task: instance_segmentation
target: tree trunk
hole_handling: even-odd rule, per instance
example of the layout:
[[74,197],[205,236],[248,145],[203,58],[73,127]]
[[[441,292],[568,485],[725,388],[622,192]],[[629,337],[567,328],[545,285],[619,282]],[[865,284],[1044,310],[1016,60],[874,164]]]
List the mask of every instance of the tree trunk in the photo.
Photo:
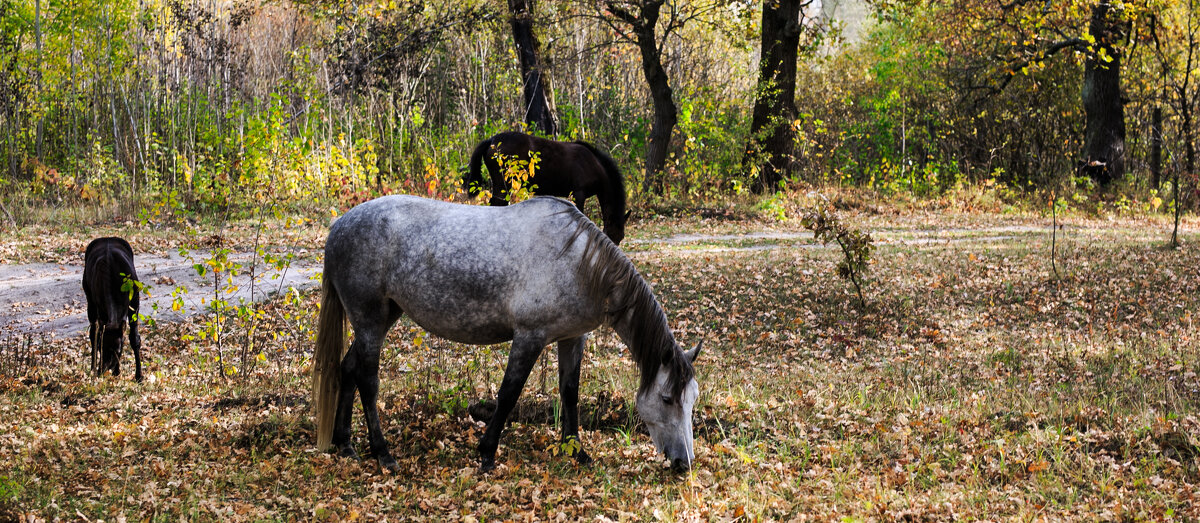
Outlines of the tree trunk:
[[750,176],[756,168],[758,172],[751,188],[757,193],[777,188],[792,159],[794,136],[792,124],[796,116],[795,95],[799,38],[801,31],[800,20],[801,0],[764,0],[762,20],[760,69],[750,135],[743,160],[743,172]]
[[[1180,91],[1181,104],[1182,131],[1185,148],[1185,167],[1183,171],[1190,175],[1195,172],[1196,154],[1192,124],[1193,115],[1191,101],[1184,99],[1183,94],[1187,91],[1186,80],[1184,86]],[[1178,248],[1180,244],[1178,233],[1182,206],[1181,195],[1181,181],[1180,170],[1176,168],[1174,180],[1174,194],[1173,198],[1174,206],[1174,227],[1172,233],[1172,246]]]
[[637,17],[611,0],[605,4],[613,14],[632,28],[633,37],[641,53],[643,72],[650,91],[653,110],[653,117],[647,143],[645,172],[643,191],[661,193],[663,188],[661,173],[665,165],[672,134],[677,122],[677,108],[673,100],[673,92],[662,61],[655,34],[655,29],[665,0],[643,0],[637,3],[638,11]]
[[1081,169],[1102,187],[1108,186],[1112,181],[1121,179],[1124,175],[1125,145],[1125,127],[1123,105],[1120,89],[1120,56],[1116,44],[1124,33],[1124,24],[1116,20],[1110,4],[1103,0],[1092,7],[1089,32],[1096,39],[1095,50],[1086,56],[1082,96],[1086,117],[1084,161]]
[[647,1],[642,7],[642,24],[633,27],[637,35],[638,47],[642,53],[642,71],[646,76],[646,83],[650,88],[650,99],[654,106],[654,120],[650,125],[650,135],[646,147],[646,177],[643,187],[658,193],[662,192],[662,171],[667,162],[667,152],[671,144],[671,136],[679,119],[670,81],[667,77],[667,70],[663,68],[661,53],[654,35],[654,28],[658,23],[659,10],[663,4],[663,0]]
[[540,129],[546,135],[553,136],[558,133],[551,100],[546,94],[550,89],[538,58],[539,44],[533,33],[532,8],[533,0],[508,0],[512,16],[510,22],[521,68],[526,123],[532,128]]
[[1157,190],[1161,185],[1162,161],[1162,148],[1163,142],[1162,129],[1163,121],[1161,108],[1157,105],[1153,108],[1152,115],[1151,144],[1150,159],[1150,184],[1151,188]]

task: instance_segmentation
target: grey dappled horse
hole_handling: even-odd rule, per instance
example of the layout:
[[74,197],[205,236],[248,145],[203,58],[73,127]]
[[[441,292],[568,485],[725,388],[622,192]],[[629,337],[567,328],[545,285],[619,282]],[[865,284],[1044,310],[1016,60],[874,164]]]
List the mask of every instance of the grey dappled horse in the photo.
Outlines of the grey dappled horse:
[[[334,445],[342,456],[356,457],[349,430],[355,390],[360,392],[372,452],[383,467],[394,471],[399,467],[388,451],[377,412],[378,370],[381,346],[389,329],[404,313],[432,334],[460,343],[481,345],[513,340],[495,411],[478,446],[482,470],[492,470],[501,431],[542,349],[557,341],[564,441],[578,438],[578,380],[587,334],[602,324],[610,325],[630,350],[642,374],[636,405],[657,449],[664,453],[676,470],[688,470],[694,458],[690,411],[699,393],[692,366],[701,346],[686,352],[679,347],[649,286],[619,249],[569,201],[543,196],[508,207],[469,206],[400,195],[383,197],[354,207],[332,225],[326,244],[322,299],[314,360],[314,393],[320,450]],[[345,317],[354,329],[354,341],[345,352]],[[574,456],[581,464],[592,461],[581,448]]]

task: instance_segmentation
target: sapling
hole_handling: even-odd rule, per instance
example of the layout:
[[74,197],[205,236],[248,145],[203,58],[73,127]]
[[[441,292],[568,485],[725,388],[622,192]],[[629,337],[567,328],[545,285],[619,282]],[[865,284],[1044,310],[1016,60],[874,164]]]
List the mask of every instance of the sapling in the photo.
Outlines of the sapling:
[[851,282],[854,286],[862,306],[866,305],[863,288],[867,282],[865,276],[869,269],[871,253],[874,247],[870,234],[848,226],[839,217],[828,202],[822,198],[823,202],[808,210],[804,215],[801,222],[804,227],[812,231],[816,239],[827,245],[832,242],[836,242],[840,248],[843,255],[836,268],[838,276]]

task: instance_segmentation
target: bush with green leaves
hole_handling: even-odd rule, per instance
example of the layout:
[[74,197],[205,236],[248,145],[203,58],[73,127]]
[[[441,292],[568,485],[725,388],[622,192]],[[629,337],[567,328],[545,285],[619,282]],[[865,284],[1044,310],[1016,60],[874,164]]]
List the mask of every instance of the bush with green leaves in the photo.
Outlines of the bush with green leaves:
[[865,307],[863,288],[867,284],[866,275],[869,270],[871,254],[874,248],[870,234],[846,225],[837,214],[830,203],[824,199],[805,213],[801,222],[804,227],[812,231],[816,239],[824,244],[835,243],[840,247],[843,257],[836,266],[838,276],[849,281],[854,285],[861,304]]

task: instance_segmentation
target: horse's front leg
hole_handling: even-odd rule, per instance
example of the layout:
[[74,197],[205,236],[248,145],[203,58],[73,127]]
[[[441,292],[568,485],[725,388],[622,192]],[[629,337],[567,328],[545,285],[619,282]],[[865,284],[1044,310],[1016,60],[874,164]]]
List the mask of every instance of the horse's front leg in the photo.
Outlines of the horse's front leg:
[[377,405],[377,400],[379,385],[378,371],[379,367],[380,351],[382,340],[366,340],[364,335],[363,343],[355,342],[360,350],[358,365],[355,375],[359,392],[361,397],[363,410],[368,429],[370,449],[382,468],[394,473],[399,471],[398,464],[389,451],[387,442],[382,431]]
[[591,464],[592,458],[583,450],[578,430],[578,396],[581,362],[587,338],[586,334],[580,337],[559,341],[558,348],[559,384],[562,407],[562,441],[564,450],[581,464]]
[[138,323],[136,319],[131,319],[129,323],[129,337],[131,348],[134,354],[135,360],[135,380],[139,382],[143,382],[141,351],[141,339],[138,330]]
[[517,333],[512,344],[503,380],[498,392],[496,409],[478,446],[481,461],[480,470],[486,472],[495,468],[495,456],[500,436],[508,416],[514,407],[545,343],[541,336],[530,333]]

